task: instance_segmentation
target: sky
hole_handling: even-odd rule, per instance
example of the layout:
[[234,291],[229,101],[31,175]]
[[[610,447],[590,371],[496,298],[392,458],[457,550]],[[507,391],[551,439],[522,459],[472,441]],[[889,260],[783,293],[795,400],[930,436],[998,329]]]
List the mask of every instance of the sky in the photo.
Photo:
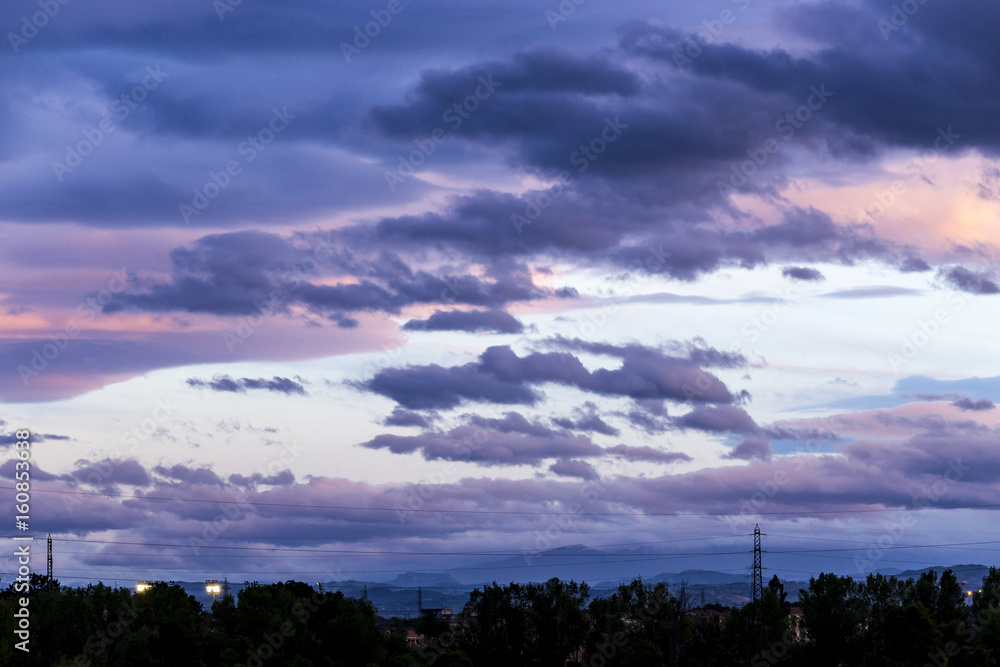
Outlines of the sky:
[[371,2],[187,0],[149,5],[45,0],[0,6],[0,286],[0,485],[13,494],[16,429],[31,429],[31,535],[53,534],[57,576],[66,581],[217,578],[385,581],[401,572],[470,567],[514,555],[525,563],[497,576],[535,581],[575,573],[531,566],[533,553],[578,544],[617,554],[641,554],[659,572],[698,568],[746,573],[754,524],[764,529],[768,571],[793,580],[826,570],[855,575],[941,564],[998,562],[1000,493],[1000,379],[997,305],[1000,301],[1000,47],[994,35],[1000,6],[976,0],[889,3],[882,0],[651,2],[378,0]]

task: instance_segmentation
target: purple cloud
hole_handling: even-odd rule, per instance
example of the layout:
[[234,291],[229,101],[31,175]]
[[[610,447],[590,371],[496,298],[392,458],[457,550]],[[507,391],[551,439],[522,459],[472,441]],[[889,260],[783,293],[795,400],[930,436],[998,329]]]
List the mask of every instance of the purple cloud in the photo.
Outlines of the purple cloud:
[[809,267],[787,266],[782,268],[782,275],[787,278],[798,281],[817,282],[825,280],[825,277],[819,270]]
[[592,465],[584,461],[576,460],[561,460],[554,463],[549,467],[550,472],[562,477],[573,477],[585,480],[591,480],[600,478],[597,472]]
[[387,397],[410,409],[446,409],[455,407],[468,400],[507,404],[533,405],[541,399],[534,386],[548,382],[566,385],[597,394],[700,403],[731,403],[737,399],[717,377],[703,370],[687,359],[666,354],[654,349],[634,346],[606,350],[621,360],[620,368],[588,371],[576,356],[566,353],[533,353],[521,358],[507,346],[495,346],[487,349],[476,362],[449,368],[433,365],[383,370],[357,386]]
[[425,320],[411,320],[405,323],[402,328],[408,331],[455,331],[504,333],[509,334],[521,333],[525,327],[513,316],[503,311],[477,311],[437,311]]

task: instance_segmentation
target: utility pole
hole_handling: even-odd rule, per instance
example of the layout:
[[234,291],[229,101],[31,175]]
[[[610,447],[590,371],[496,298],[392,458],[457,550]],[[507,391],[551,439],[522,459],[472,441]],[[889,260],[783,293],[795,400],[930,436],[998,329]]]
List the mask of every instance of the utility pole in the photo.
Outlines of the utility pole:
[[418,587],[418,612],[422,613],[422,587]]
[[47,576],[50,581],[53,577],[53,551],[51,534],[48,534],[47,539]]
[[762,599],[763,591],[763,577],[761,541],[762,534],[758,523],[756,526],[753,534],[754,540],[753,588],[753,600],[756,601]]
[[366,583],[363,587],[362,596],[362,600],[365,602],[369,601],[368,600],[368,594],[367,587]]

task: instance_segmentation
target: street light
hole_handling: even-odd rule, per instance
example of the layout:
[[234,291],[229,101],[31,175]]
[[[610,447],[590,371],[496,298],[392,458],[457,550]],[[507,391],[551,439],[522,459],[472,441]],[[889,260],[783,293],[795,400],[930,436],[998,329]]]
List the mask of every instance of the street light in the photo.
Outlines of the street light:
[[213,595],[213,604],[215,601],[217,596],[222,590],[221,586],[217,580],[206,580],[206,591]]
[[151,588],[152,586],[151,582],[143,580],[138,582],[136,586],[136,592],[141,593]]

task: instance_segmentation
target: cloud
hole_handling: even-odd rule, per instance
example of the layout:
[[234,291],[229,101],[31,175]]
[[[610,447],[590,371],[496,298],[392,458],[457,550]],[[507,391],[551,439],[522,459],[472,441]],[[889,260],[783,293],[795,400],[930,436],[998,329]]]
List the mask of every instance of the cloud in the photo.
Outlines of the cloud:
[[232,474],[228,477],[228,481],[236,486],[254,488],[258,485],[285,486],[291,485],[295,483],[295,476],[291,471],[286,469],[266,476],[260,473],[255,473],[249,476],[245,476],[240,474]]
[[963,411],[988,411],[995,408],[995,404],[992,400],[985,398],[976,400],[961,394],[951,393],[946,394],[926,393],[921,393],[914,396],[921,401],[951,401],[951,405],[958,408]]
[[986,274],[975,272],[960,266],[939,268],[938,277],[953,288],[973,294],[995,294],[1000,293],[1000,286]]
[[456,427],[446,432],[427,432],[414,436],[380,435],[360,445],[369,449],[384,449],[396,454],[420,453],[426,460],[466,461],[486,466],[505,465],[536,465],[545,459],[603,455],[604,450],[585,436],[551,432],[525,433],[526,429],[502,431],[467,425]]
[[964,411],[986,411],[993,410],[996,406],[993,402],[988,399],[973,400],[967,397],[961,397],[953,402],[952,405]]
[[301,383],[291,379],[275,376],[271,379],[257,378],[241,378],[235,379],[227,375],[219,375],[208,381],[192,378],[186,381],[189,386],[197,388],[206,388],[219,392],[244,393],[248,390],[262,390],[289,395],[295,394],[306,396],[305,388]]
[[825,276],[817,269],[807,267],[787,266],[782,268],[782,275],[787,278],[794,280],[801,281],[817,282],[825,280]]
[[152,484],[152,479],[141,463],[133,459],[120,460],[105,459],[91,462],[83,460],[77,462],[77,467],[62,478],[105,488],[109,488],[115,485],[125,485],[141,487],[146,487]]
[[510,334],[521,333],[524,329],[523,325],[514,317],[503,311],[437,311],[425,320],[411,320],[405,323],[402,328],[408,331],[455,331],[505,333]]
[[429,428],[431,424],[429,420],[422,414],[396,407],[391,414],[382,421],[383,425],[389,426],[412,427]]
[[[289,314],[297,304],[348,329],[358,325],[349,313],[368,312],[398,313],[406,306],[421,304],[461,304],[495,309],[509,303],[547,298],[572,298],[577,294],[572,288],[548,289],[536,286],[526,268],[510,263],[493,267],[490,276],[452,274],[443,269],[437,272],[414,268],[398,254],[386,249],[390,244],[368,226],[358,226],[327,233],[309,233],[291,239],[265,232],[248,231],[209,235],[196,240],[192,245],[171,250],[171,277],[169,281],[138,279],[138,285],[112,295],[102,312],[109,314],[128,311],[206,313],[224,316]],[[511,322],[492,314],[494,324],[510,328]],[[335,285],[317,280],[326,276],[335,281]]]
[[843,289],[819,295],[824,298],[847,299],[883,298],[901,296],[915,296],[924,293],[920,290],[893,286],[865,286],[861,287]]
[[[475,362],[448,368],[437,365],[415,366],[380,370],[374,377],[355,385],[389,398],[408,409],[449,409],[468,401],[532,405],[542,399],[535,387],[545,383],[562,384],[595,394],[671,400],[681,402],[708,403],[730,403],[738,400],[717,377],[703,370],[690,360],[637,345],[621,347],[571,343],[581,349],[600,350],[622,360],[619,368],[588,371],[577,357],[566,352],[534,353],[520,357],[507,346],[490,346]],[[724,355],[713,358],[717,361],[733,361]]]
[[152,470],[159,474],[172,479],[190,484],[222,486],[224,482],[216,473],[209,468],[205,467],[196,469],[180,464],[176,464],[168,468],[164,466],[157,466]]
[[597,472],[592,465],[584,461],[576,460],[561,460],[552,464],[549,468],[550,471],[559,476],[564,477],[573,477],[585,480],[591,480],[600,478]]
[[684,461],[692,461],[691,457],[681,452],[669,452],[646,446],[638,446],[618,445],[607,449],[607,451],[615,455],[631,461],[644,461],[660,463],[672,463]]
[[926,261],[918,257],[907,257],[898,265],[898,270],[903,273],[914,273],[930,271],[931,267]]
[[[873,0],[856,3],[812,3],[785,7],[778,13],[784,26],[817,44],[813,49],[793,54],[781,48],[758,50],[720,41],[705,45],[700,55],[684,68],[691,77],[741,83],[757,93],[791,97],[803,105],[811,86],[823,86],[834,94],[802,131],[805,135],[825,134],[822,140],[831,152],[864,156],[882,146],[952,150],[973,146],[994,153],[1000,145],[1000,131],[989,124],[989,110],[1000,101],[1000,93],[978,74],[991,68],[998,51],[985,26],[1000,19],[1000,8],[972,0],[963,0],[943,6],[921,5],[919,14],[897,31],[883,3]],[[690,36],[674,29],[637,21],[622,31],[621,48],[635,55],[666,64]],[[892,84],[919,76],[924,85],[902,89]],[[947,123],[954,122],[957,133],[948,135]],[[879,32],[883,24],[890,24],[890,33]]]
[[[66,441],[73,439],[68,436],[53,434],[34,433],[31,433],[30,442],[35,443],[49,440]],[[12,445],[20,440],[16,436],[16,432],[12,432],[7,434],[0,434],[0,445]],[[4,426],[4,421],[0,420],[0,427]]]
[[766,438],[750,436],[744,439],[725,456],[724,458],[746,460],[758,460],[769,461],[772,456],[772,450],[770,440]]
[[565,429],[592,432],[616,437],[620,433],[618,429],[606,423],[598,413],[598,408],[593,402],[587,401],[581,406],[573,409],[573,418],[553,418],[553,423],[560,427]]
[[736,433],[747,434],[760,432],[760,428],[749,415],[743,409],[733,406],[724,405],[722,406],[701,406],[684,415],[673,420],[674,427],[685,429],[693,429],[716,433]]

